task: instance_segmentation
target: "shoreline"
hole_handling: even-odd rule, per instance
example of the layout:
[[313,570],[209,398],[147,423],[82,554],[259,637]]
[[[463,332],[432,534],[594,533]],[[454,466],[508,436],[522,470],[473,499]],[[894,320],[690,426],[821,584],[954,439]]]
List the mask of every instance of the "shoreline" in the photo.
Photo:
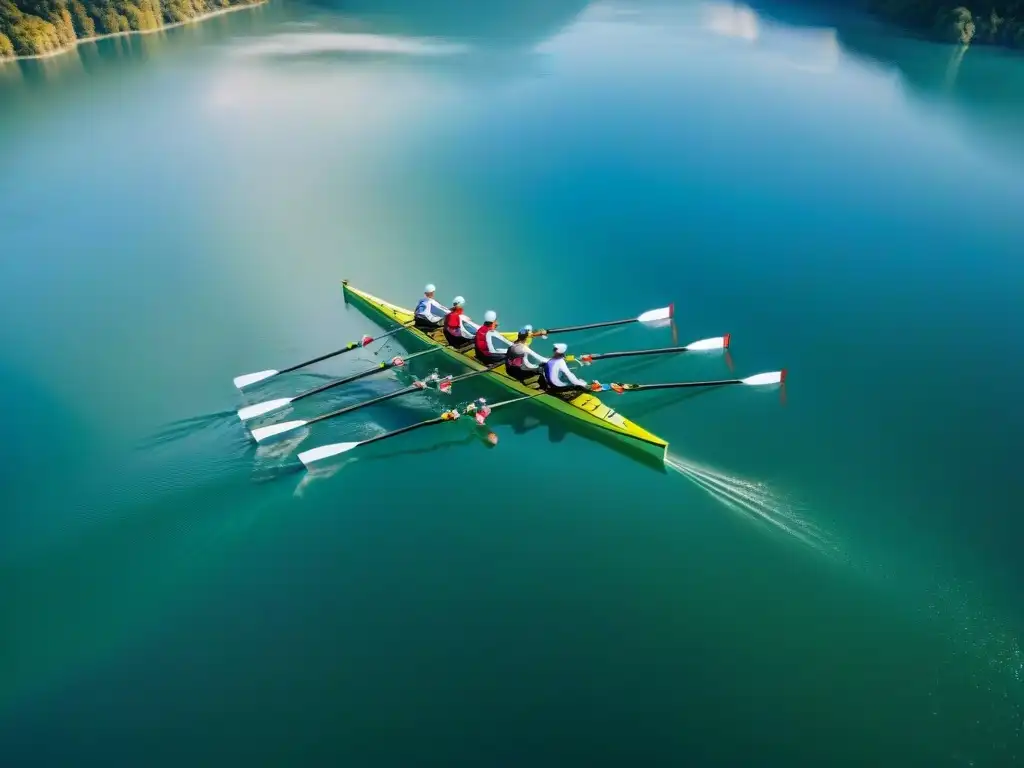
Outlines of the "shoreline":
[[270,0],[257,0],[257,1],[219,9],[187,20],[166,24],[154,29],[140,30],[132,30],[114,33],[109,33],[76,39],[74,43],[61,49],[42,54],[23,55],[4,58],[0,58],[0,65],[21,61],[48,59],[66,54],[76,49],[79,45],[107,39],[137,35],[149,35],[184,26],[203,22],[212,18],[243,10],[253,9],[267,4]]

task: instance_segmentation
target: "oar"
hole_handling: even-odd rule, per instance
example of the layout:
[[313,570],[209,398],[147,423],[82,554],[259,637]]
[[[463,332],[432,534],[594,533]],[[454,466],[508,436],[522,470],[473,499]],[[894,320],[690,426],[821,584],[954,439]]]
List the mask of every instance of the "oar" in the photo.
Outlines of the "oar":
[[[457,420],[464,414],[477,413],[477,423],[483,425],[487,414],[497,408],[530,399],[546,393],[542,390],[532,394],[511,399],[488,406],[478,406],[474,403],[469,405],[461,412],[457,409],[446,411],[437,417],[375,436],[359,442],[347,442],[327,444],[299,453],[298,457],[307,467],[312,463],[352,450],[358,447],[392,438],[428,426]],[[483,414],[483,418],[479,418],[479,414]]]
[[[283,422],[252,430],[251,435],[257,442],[261,442],[273,436],[345,414],[426,388],[426,382],[419,381],[414,384],[396,391],[364,401],[306,420],[299,420]],[[474,371],[441,381],[440,388],[442,392],[453,382],[470,378],[490,371],[505,363],[501,361],[481,370]]]
[[280,370],[270,369],[238,376],[233,379],[234,385],[240,390],[246,387],[277,375],[294,371],[341,354],[363,347],[374,341],[388,337],[412,326],[414,322],[408,322],[376,337],[366,335],[358,342],[351,342],[337,350]]
[[351,382],[397,367],[401,367],[408,361],[420,356],[439,351],[443,347],[434,347],[429,349],[409,355],[405,357],[397,356],[388,361],[350,376],[328,382],[289,398],[276,399],[259,403],[245,407],[237,411],[238,418],[243,421],[270,413],[302,399]]
[[539,329],[533,332],[533,336],[545,337],[551,334],[622,325],[638,322],[643,324],[671,319],[674,313],[674,304],[667,307],[647,311],[634,318],[581,325],[547,329]]
[[577,361],[585,365],[589,364],[597,360],[636,356],[681,353],[692,351],[702,351],[724,349],[728,349],[731,339],[731,333],[724,336],[709,338],[696,341],[684,346],[648,349],[642,350],[589,354],[577,356],[567,355],[566,359],[570,361]]
[[651,384],[640,384],[620,383],[602,384],[594,381],[589,388],[593,391],[613,391],[620,394],[631,391],[645,391],[699,387],[713,387],[731,385],[750,385],[754,386],[780,384],[785,382],[788,372],[784,369],[779,371],[758,374],[750,377],[735,379],[704,381]]

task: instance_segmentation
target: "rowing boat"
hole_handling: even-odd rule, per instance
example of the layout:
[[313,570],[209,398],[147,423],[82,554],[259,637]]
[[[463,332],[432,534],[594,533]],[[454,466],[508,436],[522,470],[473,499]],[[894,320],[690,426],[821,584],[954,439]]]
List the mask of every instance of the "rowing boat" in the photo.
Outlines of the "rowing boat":
[[[537,402],[613,436],[664,462],[668,446],[666,441],[632,422],[590,393],[575,395],[544,394],[533,398]],[[403,324],[411,323],[414,319],[413,311],[397,306],[350,285],[346,279],[341,283],[346,303],[351,299],[354,305],[368,311],[371,316]],[[445,354],[476,370],[482,370],[486,367],[477,359],[472,347],[466,352],[461,352],[448,345],[441,330],[427,332],[410,326],[407,333],[424,343],[442,348]],[[524,395],[535,393],[539,387],[521,383],[507,374],[503,364],[484,375],[514,392]]]

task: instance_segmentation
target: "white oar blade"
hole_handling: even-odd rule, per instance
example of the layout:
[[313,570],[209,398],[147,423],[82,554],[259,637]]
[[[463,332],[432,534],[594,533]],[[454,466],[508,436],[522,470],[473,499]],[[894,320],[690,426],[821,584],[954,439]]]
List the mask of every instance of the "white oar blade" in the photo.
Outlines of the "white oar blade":
[[248,386],[264,380],[278,374],[278,370],[266,370],[258,372],[251,373],[236,377],[233,380],[234,385],[239,389],[243,389]]
[[700,351],[724,349],[728,347],[730,342],[730,335],[726,334],[725,336],[709,338],[693,342],[685,347],[687,351]]
[[360,442],[344,442],[324,445],[297,454],[300,461],[306,466],[318,461],[352,450],[361,444]]
[[781,384],[786,379],[786,370],[772,372],[759,374],[742,379],[741,384],[752,385],[762,385]]
[[650,310],[640,315],[637,319],[638,322],[645,323],[661,321],[670,319],[673,315],[674,304],[670,306],[658,309]]
[[265,427],[252,430],[252,436],[258,443],[276,435],[296,429],[306,425],[307,421],[293,421],[283,422]]
[[274,411],[284,407],[293,401],[291,398],[282,398],[259,403],[245,407],[237,411],[238,418],[243,422]]

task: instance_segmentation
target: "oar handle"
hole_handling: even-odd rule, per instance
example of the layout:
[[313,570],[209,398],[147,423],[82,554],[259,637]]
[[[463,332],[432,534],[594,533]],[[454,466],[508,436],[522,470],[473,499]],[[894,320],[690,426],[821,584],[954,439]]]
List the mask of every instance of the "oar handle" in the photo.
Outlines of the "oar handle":
[[650,384],[622,384],[624,391],[645,391],[667,389],[675,389],[699,387],[712,387],[739,384],[743,383],[741,379],[728,379],[726,380],[685,382]]

